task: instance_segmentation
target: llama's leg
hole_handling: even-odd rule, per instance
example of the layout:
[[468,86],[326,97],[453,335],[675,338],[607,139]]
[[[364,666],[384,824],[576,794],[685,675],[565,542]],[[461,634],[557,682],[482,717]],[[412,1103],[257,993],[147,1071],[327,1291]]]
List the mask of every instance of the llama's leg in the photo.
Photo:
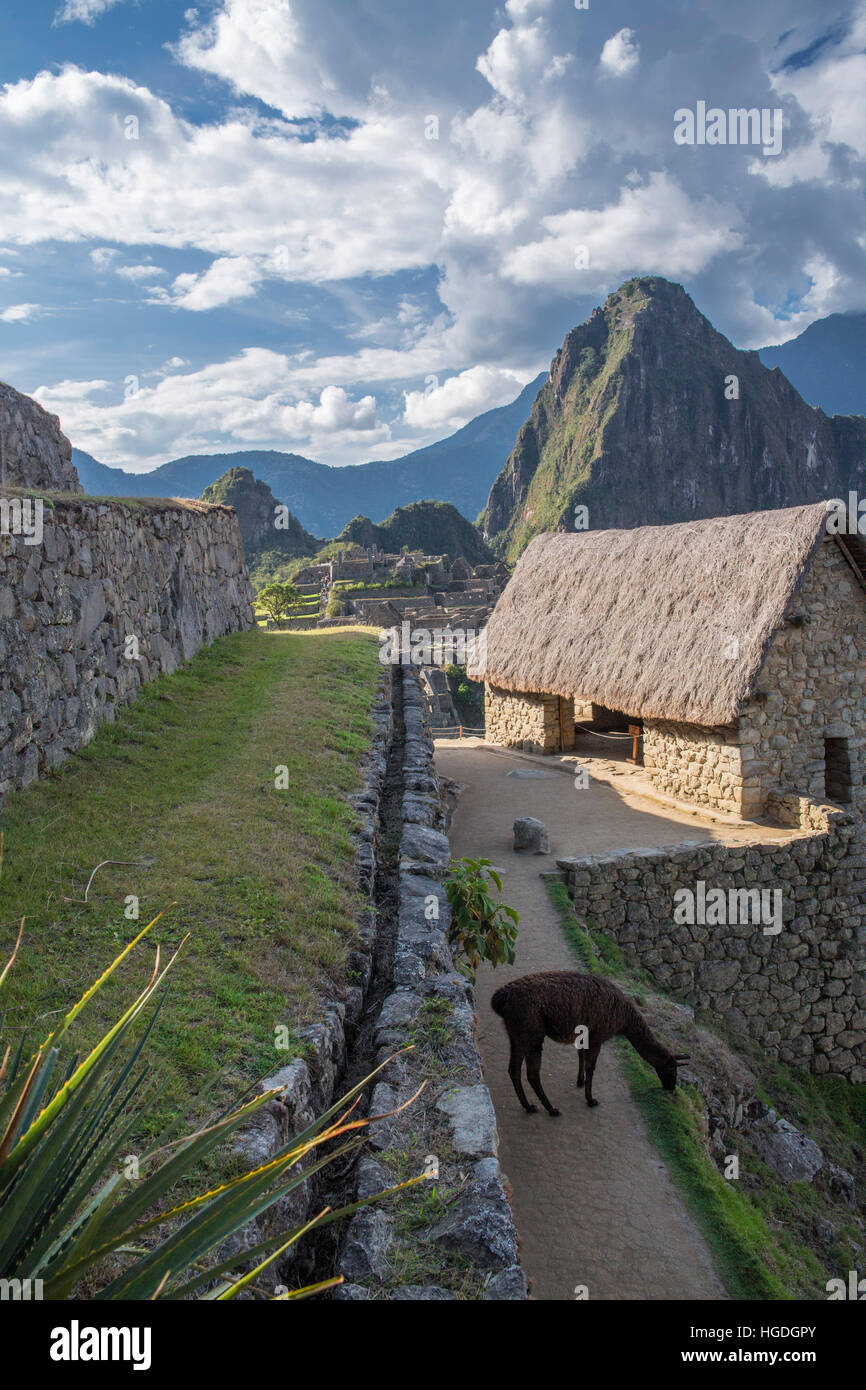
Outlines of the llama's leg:
[[585,1067],[586,1049],[579,1049],[579,1065],[576,1085],[579,1090],[585,1085]]
[[537,1107],[528,1102],[522,1083],[521,1073],[524,1056],[523,1048],[514,1039],[510,1039],[510,1056],[508,1072],[518,1098],[522,1106],[527,1113],[537,1113]]
[[592,1097],[592,1086],[595,1069],[600,1050],[600,1044],[589,1049],[586,1058],[586,1078],[585,1093],[587,1105],[591,1107],[597,1106],[600,1103]]
[[543,1089],[540,1077],[540,1068],[543,1043],[540,1043],[527,1051],[526,1063],[527,1067],[527,1077],[532,1088],[550,1115],[556,1117],[561,1112],[553,1106],[547,1097]]

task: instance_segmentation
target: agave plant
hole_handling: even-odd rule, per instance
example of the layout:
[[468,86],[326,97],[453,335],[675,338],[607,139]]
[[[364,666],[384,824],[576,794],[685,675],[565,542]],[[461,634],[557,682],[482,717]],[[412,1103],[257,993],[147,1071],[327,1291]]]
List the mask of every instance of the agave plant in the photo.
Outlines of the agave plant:
[[[325,1166],[364,1141],[357,1132],[371,1121],[351,1116],[368,1076],[263,1165],[201,1194],[172,1204],[170,1195],[196,1162],[215,1150],[279,1092],[266,1091],[200,1131],[141,1156],[138,1181],[130,1181],[120,1160],[145,1111],[147,1071],[140,1058],[165,994],[156,997],[183,944],[161,968],[159,950],[149,983],[86,1057],[63,1060],[65,1039],[73,1023],[104,983],[155,924],[157,917],[124,949],[27,1061],[22,1042],[14,1053],[8,1047],[0,1065],[0,1280],[39,1281],[45,1299],[65,1299],[84,1281],[98,1289],[89,1296],[104,1300],[230,1299],[255,1285],[261,1273],[313,1227],[348,1215],[367,1202],[319,1213],[313,1220],[212,1265],[207,1261],[232,1235]],[[279,1295],[283,1299],[301,1299],[341,1281],[334,1279]],[[324,1144],[328,1153],[301,1167],[301,1160]],[[16,958],[22,932],[0,978],[0,988]],[[378,1195],[383,1196],[424,1179],[420,1176]],[[146,1026],[133,1031],[152,1004]]]

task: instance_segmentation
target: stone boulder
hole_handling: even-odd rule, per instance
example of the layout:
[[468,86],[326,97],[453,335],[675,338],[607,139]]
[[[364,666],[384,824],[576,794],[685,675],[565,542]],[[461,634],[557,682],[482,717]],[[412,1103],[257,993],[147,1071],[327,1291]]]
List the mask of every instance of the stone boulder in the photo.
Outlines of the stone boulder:
[[546,854],[550,852],[548,832],[545,824],[536,818],[527,816],[518,818],[513,822],[514,842],[514,850],[531,852],[539,854]]
[[513,1265],[490,1278],[486,1286],[484,1298],[489,1301],[517,1301],[526,1300],[528,1296],[527,1282],[525,1274],[519,1265]]
[[824,1158],[820,1147],[810,1138],[796,1129],[789,1121],[778,1118],[771,1109],[764,1118],[754,1125],[750,1136],[756,1150],[770,1169],[787,1183],[805,1181],[811,1183],[823,1164]]

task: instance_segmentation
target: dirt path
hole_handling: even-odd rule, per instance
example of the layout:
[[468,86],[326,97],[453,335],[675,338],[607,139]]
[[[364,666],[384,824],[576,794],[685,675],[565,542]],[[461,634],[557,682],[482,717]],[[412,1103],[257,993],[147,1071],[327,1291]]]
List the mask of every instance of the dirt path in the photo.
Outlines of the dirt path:
[[[611,1046],[602,1049],[593,1089],[601,1105],[590,1110],[575,1088],[577,1055],[573,1049],[546,1043],[542,1072],[546,1092],[563,1113],[556,1119],[522,1112],[507,1074],[508,1049],[504,1028],[488,1007],[491,992],[503,982],[531,971],[575,967],[539,872],[555,869],[555,856],[595,853],[611,848],[657,845],[689,838],[738,838],[732,828],[705,825],[688,815],[652,811],[649,803],[630,801],[604,783],[576,792],[571,776],[520,758],[443,740],[437,746],[437,767],[465,787],[450,830],[454,855],[487,856],[503,871],[503,898],[521,912],[515,967],[479,971],[477,983],[480,1047],[497,1116],[502,1167],[511,1185],[525,1268],[535,1299],[574,1299],[576,1285],[587,1286],[589,1299],[706,1299],[726,1296],[705,1242],[692,1221],[648,1135]],[[511,825],[517,815],[535,815],[549,826],[551,856],[516,855],[511,848]]]

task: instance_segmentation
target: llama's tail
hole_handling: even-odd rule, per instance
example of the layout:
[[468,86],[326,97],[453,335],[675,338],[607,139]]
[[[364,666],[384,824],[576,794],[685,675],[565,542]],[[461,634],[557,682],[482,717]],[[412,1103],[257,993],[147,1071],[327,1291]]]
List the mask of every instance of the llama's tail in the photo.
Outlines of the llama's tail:
[[491,1009],[500,1016],[504,1016],[507,1005],[512,992],[512,984],[505,984],[494,992],[491,999]]

